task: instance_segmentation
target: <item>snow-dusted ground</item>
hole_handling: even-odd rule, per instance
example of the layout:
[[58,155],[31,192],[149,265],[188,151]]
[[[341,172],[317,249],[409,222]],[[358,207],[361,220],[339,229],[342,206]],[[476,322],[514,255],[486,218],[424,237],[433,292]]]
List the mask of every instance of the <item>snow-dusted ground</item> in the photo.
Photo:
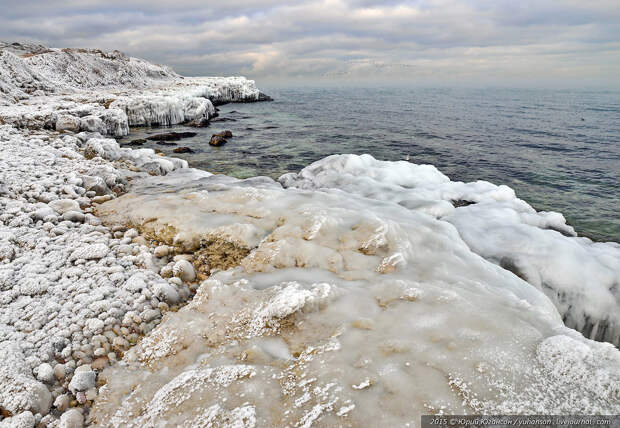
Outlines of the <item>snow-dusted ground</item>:
[[589,340],[562,322],[600,340],[619,342],[620,247],[576,237],[559,213],[538,213],[506,187],[485,182],[455,183],[431,166],[400,162],[381,162],[369,156],[331,156],[277,181],[262,177],[240,180],[187,168],[185,161],[158,156],[150,149],[121,149],[111,136],[125,135],[132,124],[171,124],[211,117],[216,103],[262,99],[253,82],[242,78],[179,78],[171,70],[113,52],[57,50],[31,45],[0,46],[0,140],[0,427],[77,426],[87,422],[105,426],[369,426],[417,426],[420,413],[463,413],[620,413],[620,353],[613,345]]

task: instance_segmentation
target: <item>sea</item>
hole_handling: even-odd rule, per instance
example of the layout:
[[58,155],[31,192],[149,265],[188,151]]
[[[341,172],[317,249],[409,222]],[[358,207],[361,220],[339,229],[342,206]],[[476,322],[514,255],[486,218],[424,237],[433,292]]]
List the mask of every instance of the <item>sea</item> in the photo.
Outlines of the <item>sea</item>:
[[[316,87],[270,88],[260,86],[274,101],[219,106],[219,117],[206,128],[191,128],[183,125],[164,128],[134,128],[121,144],[153,134],[172,131],[194,131],[196,136],[175,142],[176,146],[149,141],[144,145],[187,160],[192,167],[236,177],[268,176],[274,179],[287,172],[297,172],[310,163],[332,154],[350,153],[359,154],[368,153],[381,160],[405,160],[419,164],[433,164],[454,181],[484,180],[512,187],[519,196],[538,210],[562,212],[579,234],[597,241],[620,241],[620,91],[435,88],[320,88]],[[208,144],[211,134],[228,129],[234,134],[223,147],[213,147]],[[189,147],[194,153],[173,154],[175,147]]]

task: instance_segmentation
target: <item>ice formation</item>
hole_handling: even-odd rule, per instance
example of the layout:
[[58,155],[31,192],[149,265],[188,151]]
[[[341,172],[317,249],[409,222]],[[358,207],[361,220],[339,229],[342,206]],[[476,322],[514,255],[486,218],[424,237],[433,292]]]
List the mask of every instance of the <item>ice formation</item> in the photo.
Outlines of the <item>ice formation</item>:
[[[481,182],[456,184],[431,166],[377,161],[369,156],[331,156],[277,182],[264,177],[242,180],[184,170],[135,182],[130,193],[98,206],[97,213],[109,222],[135,228],[164,242],[177,253],[193,253],[194,265],[214,267],[188,306],[170,315],[146,338],[125,355],[124,361],[101,374],[107,383],[90,417],[102,426],[190,426],[198,421],[217,426],[239,411],[252,415],[242,426],[364,426],[367,421],[388,426],[416,426],[422,413],[531,413],[535,414],[614,413],[620,410],[620,354],[613,345],[589,340],[565,325],[552,301],[542,292],[488,256],[481,257],[464,238],[457,218],[470,207],[488,205],[490,211],[508,206],[516,212],[506,220],[549,233],[571,247],[574,240],[554,230],[572,233],[559,215],[535,212],[507,187]],[[213,245],[229,256],[241,255],[225,271],[219,268]],[[595,310],[598,297],[578,296],[586,301],[577,310]],[[576,240],[594,261],[600,256],[588,241]],[[610,244],[600,266],[617,257],[617,248]],[[602,294],[607,284],[592,280],[589,287]],[[567,272],[549,272],[549,278],[563,277]],[[223,378],[226,382],[212,383],[211,376]],[[603,307],[613,315],[617,306]]]
[[128,134],[129,126],[146,125],[170,125],[213,117],[216,112],[214,105],[229,102],[248,102],[269,99],[257,89],[255,82],[241,77],[211,77],[183,78],[165,66],[156,65],[140,59],[128,57],[118,51],[108,52],[91,49],[50,49],[37,45],[0,43],[0,116],[3,122],[23,128],[97,132],[111,136],[123,136]]

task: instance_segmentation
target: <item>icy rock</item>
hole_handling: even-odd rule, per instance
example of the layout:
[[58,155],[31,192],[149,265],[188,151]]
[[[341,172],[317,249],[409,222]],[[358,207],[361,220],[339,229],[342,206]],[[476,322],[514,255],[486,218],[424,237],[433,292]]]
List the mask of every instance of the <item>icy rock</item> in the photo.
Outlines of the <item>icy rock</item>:
[[157,283],[154,288],[155,290],[155,295],[161,300],[165,301],[168,305],[173,305],[178,303],[180,299],[179,293],[177,291],[173,286],[166,283]]
[[82,176],[83,183],[83,187],[88,191],[93,191],[97,196],[101,196],[109,193],[110,191],[104,179],[98,176]]
[[47,218],[52,216],[55,217],[56,213],[56,211],[49,206],[46,206],[39,208],[33,213],[32,214],[33,219],[35,220],[39,220],[43,221]]
[[92,331],[93,332],[98,333],[102,332],[105,326],[105,322],[100,319],[96,318],[93,318],[88,320],[86,324],[88,329]]
[[84,158],[91,159],[97,156],[107,160],[116,160],[120,159],[120,147],[115,139],[106,139],[95,138],[88,140],[84,148]]
[[30,369],[26,364],[24,356],[18,346],[13,342],[4,342],[0,348],[0,377],[3,387],[0,391],[0,406],[14,414],[28,410],[34,413],[47,414],[52,402],[51,394],[45,385],[35,380]]
[[76,211],[67,211],[62,216],[63,220],[69,221],[77,223],[83,223],[85,218],[85,216],[82,212]]
[[154,249],[154,253],[155,257],[162,258],[168,256],[170,249],[167,245],[162,245],[160,246],[159,246]]
[[100,259],[106,256],[109,252],[109,248],[107,245],[100,243],[97,244],[87,245],[78,248],[73,251],[69,257],[69,261],[72,261],[80,259],[89,260],[96,259]]
[[80,208],[79,203],[74,200],[70,199],[59,199],[49,202],[48,204],[55,212],[59,214],[63,214],[69,211],[81,212]]
[[74,373],[68,388],[74,395],[78,392],[82,392],[94,387],[96,379],[96,375],[94,371],[90,370],[90,366],[88,366],[88,370],[81,370],[77,369]]
[[26,411],[0,421],[0,428],[33,428],[36,424],[36,419],[34,415],[30,411]]
[[42,382],[48,383],[52,383],[54,380],[54,371],[50,364],[46,363],[42,363],[37,369],[37,373],[36,375],[38,380]]
[[74,116],[64,115],[59,115],[56,121],[55,126],[56,131],[63,131],[80,132],[80,119]]
[[67,394],[62,394],[57,397],[56,398],[53,405],[58,411],[63,412],[69,407],[70,401],[70,396]]
[[93,115],[89,115],[84,117],[80,119],[80,123],[79,126],[80,130],[90,132],[97,132],[103,134],[107,134],[107,128],[102,119],[98,117]]
[[81,409],[77,408],[73,408],[66,411],[61,415],[60,419],[59,428],[82,428],[84,423],[84,418]]
[[196,274],[193,265],[189,261],[185,260],[178,260],[174,265],[172,269],[174,276],[179,278],[185,282],[190,282],[195,280]]

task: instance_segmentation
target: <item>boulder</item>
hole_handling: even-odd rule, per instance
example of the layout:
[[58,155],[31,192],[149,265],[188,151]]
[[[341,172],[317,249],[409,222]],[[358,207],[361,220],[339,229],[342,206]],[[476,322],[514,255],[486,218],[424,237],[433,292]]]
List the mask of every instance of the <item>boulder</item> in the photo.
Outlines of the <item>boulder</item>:
[[80,119],[80,130],[88,132],[97,132],[103,134],[105,134],[107,130],[106,126],[101,118],[93,115],[89,115]]
[[64,131],[79,132],[81,123],[80,124],[80,119],[74,116],[66,115],[58,115],[55,125],[55,129],[60,132]]
[[221,146],[227,143],[227,140],[223,137],[217,135],[213,135],[210,140],[209,143],[210,145],[215,146]]
[[174,153],[194,153],[194,152],[191,148],[187,147],[178,147],[173,150]]
[[218,136],[224,138],[232,138],[233,136],[232,132],[229,130],[225,130],[215,134],[214,133],[212,137]]
[[198,134],[195,132],[172,132],[168,133],[158,134],[147,137],[148,140],[157,141],[163,141],[161,140],[169,141],[173,140],[174,141],[179,140],[183,138],[188,138],[196,136]]

